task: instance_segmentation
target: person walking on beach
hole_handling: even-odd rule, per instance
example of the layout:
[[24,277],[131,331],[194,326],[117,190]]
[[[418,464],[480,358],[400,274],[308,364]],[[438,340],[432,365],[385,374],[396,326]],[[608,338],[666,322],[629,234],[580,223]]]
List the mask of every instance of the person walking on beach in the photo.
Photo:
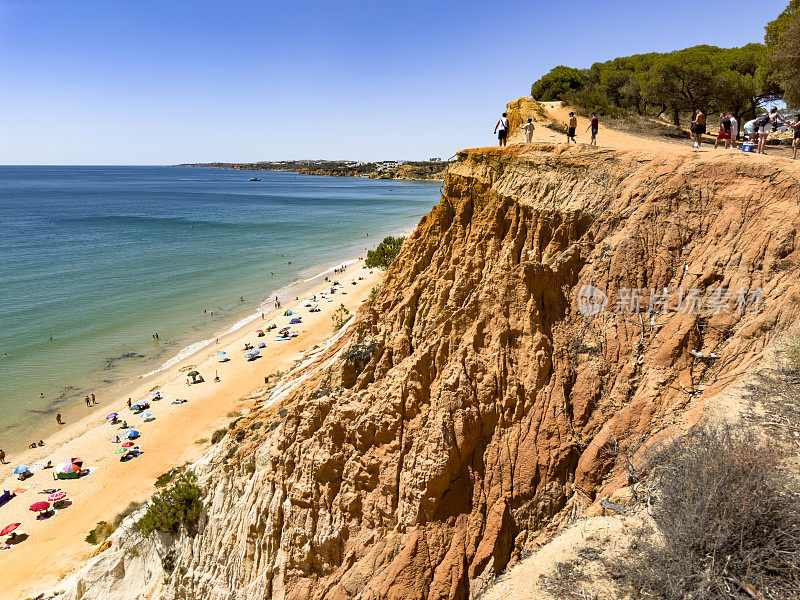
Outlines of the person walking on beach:
[[8,464],[6,460],[5,459],[6,456],[4,450],[0,449],[0,464]]
[[587,127],[587,131],[591,128],[591,136],[590,145],[597,145],[596,138],[599,126],[599,122],[595,112],[592,112],[591,114],[589,127]]
[[570,112],[569,114],[567,134],[567,145],[571,141],[577,144],[577,142],[575,138],[577,125],[577,119],[574,114],[574,112]]
[[732,149],[737,149],[737,140],[739,132],[739,125],[738,121],[733,113],[729,113],[728,117],[729,117],[731,125],[730,133],[731,135],[730,144]]
[[127,406],[130,410],[132,403],[132,399],[129,397],[127,401]]
[[532,137],[535,126],[534,126],[531,118],[529,118],[525,124],[520,127],[524,130],[525,136],[525,143],[532,143]]
[[90,401],[90,400],[89,396],[86,396],[85,399],[86,406],[89,407],[91,406]]
[[91,396],[91,400],[92,406],[96,405],[97,403],[95,396],[96,395],[92,393]]
[[731,123],[730,118],[727,117],[725,113],[720,113],[720,122],[719,131],[715,141],[714,148],[717,149],[721,140],[724,142],[724,148],[728,149],[730,144],[731,134]]
[[702,141],[702,135],[706,133],[706,116],[701,109],[696,109],[691,129],[693,141],[693,148],[699,149]]
[[498,142],[500,147],[506,146],[507,140],[508,130],[509,124],[506,111],[504,112],[496,124],[494,132],[498,135]]
[[57,423],[58,425],[62,425],[65,423],[62,421],[62,417],[61,413],[57,413],[56,418]]

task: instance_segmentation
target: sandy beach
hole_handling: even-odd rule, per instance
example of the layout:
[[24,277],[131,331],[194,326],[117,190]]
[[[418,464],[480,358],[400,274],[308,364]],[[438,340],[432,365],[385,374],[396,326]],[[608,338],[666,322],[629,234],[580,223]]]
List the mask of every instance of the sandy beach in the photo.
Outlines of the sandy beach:
[[[25,598],[49,587],[97,549],[83,539],[99,521],[112,521],[131,501],[145,501],[155,492],[154,479],[173,467],[195,460],[209,447],[212,432],[229,424],[233,410],[246,413],[253,401],[247,399],[265,388],[265,377],[290,367],[308,350],[332,335],[331,314],[343,303],[353,314],[382,277],[378,270],[369,271],[360,260],[341,273],[330,276],[342,284],[329,301],[319,296],[328,286],[322,276],[308,285],[316,295],[320,312],[312,313],[302,305],[307,296],[284,302],[281,309],[263,313],[265,317],[231,333],[167,369],[140,380],[132,392],[112,398],[100,397],[88,417],[63,425],[59,431],[45,440],[47,445],[6,458],[10,463],[2,466],[2,490],[19,490],[16,497],[0,508],[0,528],[18,521],[28,538],[0,554],[4,583],[0,598]],[[22,482],[10,472],[19,464],[62,463],[78,456],[93,473],[80,479],[54,481],[52,469],[37,470],[34,476]],[[108,424],[105,417],[113,411],[142,434],[135,442],[145,453],[123,464],[115,452],[121,446],[110,441],[113,436],[126,432]],[[39,491],[56,487],[66,492],[73,504],[42,521],[28,507],[48,497]],[[259,338],[255,332],[272,322],[283,328],[292,318],[283,315],[284,310],[298,308],[303,323],[290,327],[300,335],[288,341],[276,341],[276,329]],[[146,423],[127,408],[128,395],[135,401],[146,399],[152,390],[160,390],[163,400],[150,402],[154,420]],[[254,345],[262,341],[266,343],[258,360],[246,361],[243,348],[246,341]],[[187,371],[199,370],[206,382],[187,386]],[[220,364],[217,353],[223,351],[232,359]],[[172,404],[178,398],[188,399],[186,403]],[[213,382],[216,372],[221,381]]]

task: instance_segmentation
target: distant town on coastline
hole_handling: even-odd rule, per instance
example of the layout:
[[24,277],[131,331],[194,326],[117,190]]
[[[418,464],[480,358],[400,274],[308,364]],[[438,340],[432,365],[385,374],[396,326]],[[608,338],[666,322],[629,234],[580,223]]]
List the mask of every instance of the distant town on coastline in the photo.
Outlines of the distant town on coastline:
[[176,165],[186,167],[204,167],[252,171],[257,170],[289,171],[301,174],[352,177],[364,177],[376,179],[443,180],[450,161],[436,156],[426,161],[391,160],[376,162],[316,160],[312,159],[287,161],[240,163],[217,162],[207,163],[189,163]]

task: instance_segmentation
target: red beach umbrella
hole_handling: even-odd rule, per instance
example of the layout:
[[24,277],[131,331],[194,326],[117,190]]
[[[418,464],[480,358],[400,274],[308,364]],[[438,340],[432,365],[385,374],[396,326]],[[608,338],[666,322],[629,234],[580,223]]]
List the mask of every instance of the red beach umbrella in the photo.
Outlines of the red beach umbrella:
[[123,444],[122,445],[123,448],[126,448],[134,446],[134,443],[129,441],[130,442],[126,442]]
[[13,523],[8,525],[0,531],[0,536],[5,536],[9,534],[18,528],[21,524],[22,523]]
[[29,509],[34,512],[39,512],[44,511],[50,508],[50,503],[48,502],[41,501],[31,505]]
[[51,502],[57,502],[62,500],[66,498],[67,497],[67,493],[63,491],[58,491],[48,496],[48,501]]

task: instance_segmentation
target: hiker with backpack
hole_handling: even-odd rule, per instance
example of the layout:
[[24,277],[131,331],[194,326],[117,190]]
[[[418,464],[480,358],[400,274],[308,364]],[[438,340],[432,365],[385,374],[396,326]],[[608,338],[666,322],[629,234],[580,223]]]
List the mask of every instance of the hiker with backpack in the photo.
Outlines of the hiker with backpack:
[[724,140],[724,148],[727,149],[730,147],[731,133],[731,119],[724,113],[720,113],[720,125],[718,134],[715,141],[714,148],[717,149],[721,140]]
[[758,148],[757,153],[762,154],[766,154],[765,149],[766,141],[769,133],[773,131],[775,125],[778,118],[778,108],[773,106],[768,113],[758,116],[755,121],[758,134]]
[[498,135],[498,142],[500,147],[506,146],[508,133],[509,123],[506,112],[504,112],[501,117],[496,124],[494,132]]

